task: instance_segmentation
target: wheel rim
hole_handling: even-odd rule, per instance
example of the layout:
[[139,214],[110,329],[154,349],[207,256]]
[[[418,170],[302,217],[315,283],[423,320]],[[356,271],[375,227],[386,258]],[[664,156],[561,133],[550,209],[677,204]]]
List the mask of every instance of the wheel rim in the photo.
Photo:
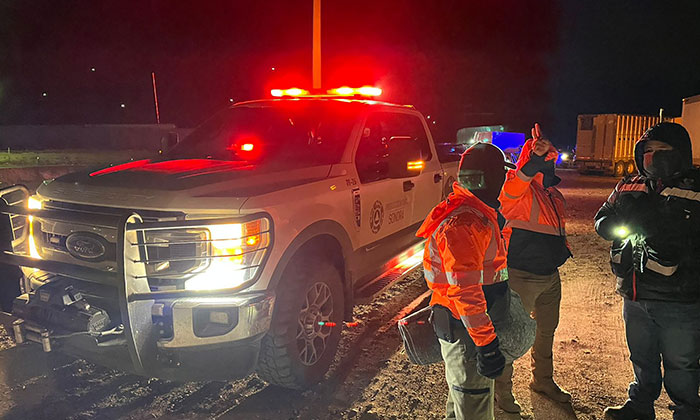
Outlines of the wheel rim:
[[617,164],[615,167],[615,175],[620,176],[622,176],[624,173],[624,166],[620,164]]
[[316,282],[308,288],[305,297],[305,301],[299,313],[298,321],[297,336],[296,336],[299,358],[302,364],[309,366],[314,365],[326,350],[328,337],[331,335],[331,327],[323,324],[330,321],[333,314],[333,301],[330,288],[327,284],[320,282]]

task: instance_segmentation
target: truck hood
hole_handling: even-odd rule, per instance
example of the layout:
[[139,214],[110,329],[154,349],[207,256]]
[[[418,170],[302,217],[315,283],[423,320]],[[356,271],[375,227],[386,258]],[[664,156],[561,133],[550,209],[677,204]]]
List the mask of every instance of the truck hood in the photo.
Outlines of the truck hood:
[[65,175],[39,187],[37,192],[42,198],[59,201],[123,208],[193,212],[219,211],[238,212],[243,204],[249,197],[269,193],[298,185],[323,179],[328,176],[331,166],[329,165],[282,171],[243,162],[202,159],[181,159],[164,161],[140,160],[102,169],[81,171]]

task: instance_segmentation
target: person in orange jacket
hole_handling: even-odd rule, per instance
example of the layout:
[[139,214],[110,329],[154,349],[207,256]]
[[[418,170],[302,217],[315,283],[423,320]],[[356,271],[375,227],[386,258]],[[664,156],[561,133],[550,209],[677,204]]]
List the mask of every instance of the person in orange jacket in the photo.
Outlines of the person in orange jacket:
[[[533,379],[529,387],[557,402],[570,402],[571,396],[554,382],[552,350],[554,334],[558,325],[561,296],[561,282],[558,269],[571,255],[566,239],[565,226],[565,199],[556,186],[561,180],[555,174],[555,163],[559,153],[542,134],[539,124],[535,124],[531,138],[524,144],[515,170],[509,171],[500,198],[503,216],[508,220],[502,233],[507,244],[509,281],[510,287],[519,294],[527,311],[534,313],[537,325],[535,342],[531,350]],[[521,408],[512,394],[512,364],[509,364],[495,384],[495,398],[500,408],[507,412],[518,413]]]
[[446,411],[446,419],[492,420],[494,415],[493,380],[501,374],[505,365],[505,359],[499,348],[499,341],[488,313],[489,304],[505,293],[509,295],[505,248],[501,235],[501,227],[505,221],[498,212],[500,205],[498,199],[508,167],[515,167],[506,161],[502,151],[492,144],[478,143],[466,151],[461,158],[458,178],[449,197],[433,209],[416,234],[427,239],[424,257],[424,272],[428,287],[432,290],[433,324],[440,343],[449,390]]

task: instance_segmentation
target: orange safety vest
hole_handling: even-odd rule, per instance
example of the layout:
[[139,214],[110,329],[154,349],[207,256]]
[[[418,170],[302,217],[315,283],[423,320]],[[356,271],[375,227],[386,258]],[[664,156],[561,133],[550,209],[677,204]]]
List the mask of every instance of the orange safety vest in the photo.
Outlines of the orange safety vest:
[[[534,232],[558,236],[566,236],[565,227],[565,200],[561,192],[554,187],[544,188],[543,183],[543,174],[539,173],[532,177],[526,176],[521,170],[522,166],[529,160],[533,144],[533,140],[528,140],[524,145],[515,169],[508,172],[499,200],[502,204],[501,211],[507,221],[503,231],[503,236],[508,246],[513,227]],[[556,149],[552,147],[548,153],[547,159],[556,159],[557,155]]]
[[454,192],[444,201],[433,209],[418,231],[417,236],[427,238],[425,247],[423,265],[425,277],[428,286],[432,291],[431,305],[438,304],[448,308],[454,317],[462,321],[476,346],[485,346],[497,338],[493,325],[487,313],[487,306],[482,286],[508,280],[506,264],[506,249],[502,240],[497,220],[497,213],[466,189],[455,183],[453,187]]

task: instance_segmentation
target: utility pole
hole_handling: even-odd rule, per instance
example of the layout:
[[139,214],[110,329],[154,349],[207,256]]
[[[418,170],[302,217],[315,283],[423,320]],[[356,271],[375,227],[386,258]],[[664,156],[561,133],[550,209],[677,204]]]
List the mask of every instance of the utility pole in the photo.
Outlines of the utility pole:
[[152,72],[152,81],[154,100],[156,118],[157,124],[160,124],[159,109],[157,93],[156,84],[156,79],[155,72]]
[[313,0],[313,37],[312,60],[313,89],[321,89],[321,0]]

